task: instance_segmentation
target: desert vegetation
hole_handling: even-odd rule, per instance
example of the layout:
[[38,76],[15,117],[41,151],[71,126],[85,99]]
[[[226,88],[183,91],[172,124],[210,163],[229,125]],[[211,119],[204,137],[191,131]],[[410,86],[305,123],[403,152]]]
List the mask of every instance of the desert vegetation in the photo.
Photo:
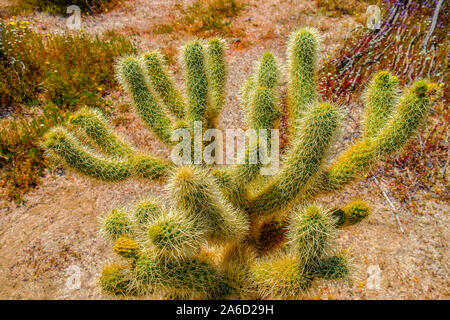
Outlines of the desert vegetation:
[[[0,66],[3,76],[0,80],[0,185],[2,242],[17,248],[17,255],[1,245],[4,270],[17,275],[14,280],[0,278],[2,296],[32,297],[171,298],[402,298],[445,297],[447,215],[448,203],[448,4],[444,1],[274,1],[204,0],[152,3],[148,1],[79,1],[82,14],[82,29],[71,31],[65,27],[67,2],[14,0],[0,10]],[[195,120],[202,122],[203,131],[211,128],[280,129],[281,169],[275,176],[260,176],[261,164],[232,166],[174,165],[168,155],[175,144],[170,135],[180,127],[192,132]],[[64,281],[64,271],[70,264],[83,265],[91,284],[76,292],[58,289],[46,281]],[[392,293],[365,288],[369,261],[380,265],[386,282],[395,287]],[[368,5],[378,5],[381,19],[377,28],[367,28]],[[261,141],[247,150],[247,159],[259,151]],[[21,281],[28,281],[39,293],[28,292]],[[41,231],[35,240],[32,229]],[[394,263],[391,249],[399,256]]]

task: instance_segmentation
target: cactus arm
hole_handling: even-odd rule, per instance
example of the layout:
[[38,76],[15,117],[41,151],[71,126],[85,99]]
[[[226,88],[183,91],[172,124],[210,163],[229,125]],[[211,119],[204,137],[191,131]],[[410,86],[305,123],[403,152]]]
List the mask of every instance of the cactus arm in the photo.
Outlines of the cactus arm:
[[175,87],[164,64],[162,55],[158,52],[149,52],[144,55],[145,64],[153,87],[170,112],[179,119],[183,119],[185,115],[185,104],[181,94]]
[[430,104],[435,86],[434,84],[428,84],[425,80],[420,80],[415,82],[411,88],[407,89],[400,99],[397,109],[375,138],[366,138],[357,142],[343,153],[330,167],[321,178],[321,182],[318,191],[332,191],[340,189],[352,181],[359,178],[373,167],[380,158],[391,154],[399,150],[413,137],[420,127],[424,120],[426,115],[430,108]]
[[149,224],[154,221],[163,214],[164,211],[161,203],[155,199],[151,198],[140,202],[135,206],[133,215],[136,223],[139,229],[144,230],[142,229],[147,229]]
[[329,252],[335,236],[335,222],[332,216],[322,208],[314,205],[296,211],[289,226],[287,243],[288,250],[271,258],[258,261],[251,269],[252,276],[263,297],[281,297],[285,298],[301,294],[311,286],[314,276],[320,276],[323,278],[344,277],[345,267],[340,264],[341,260],[337,261],[325,258]]
[[102,219],[101,231],[103,235],[107,240],[115,242],[119,238],[123,237],[134,238],[135,234],[132,221],[129,215],[126,211],[117,209],[113,209],[109,214]]
[[397,104],[398,92],[398,78],[392,75],[387,71],[381,71],[372,80],[364,93],[363,98],[365,104],[364,127],[364,133],[365,137],[375,137],[389,119],[389,117]]
[[133,166],[135,175],[142,178],[152,180],[158,179],[163,180],[167,178],[169,173],[172,168],[172,164],[167,161],[145,154],[138,154],[129,159],[129,163]]
[[416,134],[423,123],[427,115],[431,108],[431,103],[436,90],[436,85],[428,83],[426,80],[419,80],[414,83],[402,96],[396,112],[380,133],[375,139],[377,151],[381,156],[389,155],[399,150]]
[[129,178],[133,173],[133,167],[125,160],[106,159],[100,157],[93,152],[82,145],[72,134],[61,128],[55,128],[46,137],[45,145],[49,154],[61,159],[70,167],[86,175],[105,181],[120,181]]
[[[275,121],[281,116],[280,112],[276,106],[276,89],[279,79],[279,73],[277,63],[272,53],[266,52],[263,56],[256,69],[254,78],[257,79],[253,85],[251,82],[248,83],[249,89],[244,88],[243,91],[244,95],[243,100],[248,102],[250,118],[250,127],[254,129],[271,129],[276,127]],[[253,94],[248,95],[250,87]]]
[[[270,130],[277,127],[277,121],[281,114],[279,110],[276,106],[277,94],[276,88],[279,80],[279,73],[276,60],[272,53],[266,52],[263,56],[256,69],[255,73],[256,83],[247,82],[253,88],[243,89],[243,100],[248,102],[248,106],[250,125],[251,129],[266,129],[268,134],[266,146],[270,151],[271,139]],[[259,160],[256,164],[250,163],[249,159],[254,156],[258,160],[259,148],[259,141],[254,145],[249,145],[246,155],[245,163],[234,166],[231,170],[231,175],[235,177],[237,181],[236,183],[243,185],[253,180],[258,176],[262,164]],[[253,91],[251,95],[250,94],[249,90]]]
[[321,207],[315,205],[311,205],[301,210],[295,212],[288,230],[288,243],[292,252],[298,255],[298,259],[305,270],[318,266],[321,259],[328,254],[336,234],[336,222],[333,216]]
[[134,287],[129,268],[129,266],[125,265],[111,264],[104,267],[101,274],[99,281],[99,285],[105,293],[115,295],[136,295],[136,288]]
[[206,57],[206,63],[211,95],[211,103],[206,111],[206,117],[211,127],[216,127],[216,119],[222,110],[225,99],[225,90],[227,70],[225,59],[225,52],[226,44],[224,40],[218,39],[212,39],[208,41],[206,49],[207,54]]
[[297,197],[311,179],[315,177],[327,154],[331,144],[335,140],[339,125],[339,113],[337,109],[328,104],[325,103],[317,105],[306,113],[302,120],[302,126],[298,131],[293,143],[293,146],[289,152],[283,166],[275,177],[265,188],[254,195],[251,194],[250,213],[260,215],[269,214],[285,207],[293,200]]
[[144,255],[137,259],[135,273],[137,282],[143,286],[161,290],[168,293],[191,297],[193,293],[215,297],[221,297],[228,294],[230,290],[227,279],[210,264],[195,258],[177,259],[166,257],[160,257],[153,255]]
[[152,250],[158,254],[176,258],[182,258],[195,255],[199,250],[201,245],[206,244],[206,239],[203,230],[195,226],[195,222],[178,212],[169,212],[160,216],[149,225],[147,232],[148,237],[150,241]]
[[114,134],[106,120],[98,111],[86,108],[83,108],[69,118],[69,123],[79,128],[100,147],[101,150],[108,155],[118,157],[128,157],[136,152],[120,138],[115,134]]
[[305,111],[316,102],[317,97],[316,80],[317,56],[318,48],[320,44],[320,40],[316,30],[308,28],[304,28],[290,35],[288,43],[287,51],[289,70],[289,100],[290,112],[293,116],[294,122],[301,118]]
[[166,144],[170,144],[171,130],[172,125],[170,120],[165,114],[157,101],[149,80],[144,70],[143,62],[138,59],[133,57],[126,57],[119,61],[116,74],[119,81],[132,99],[136,111],[157,137]]
[[240,183],[236,183],[235,178],[230,170],[219,170],[217,169],[212,172],[213,177],[216,179],[217,184],[227,200],[237,208],[242,209],[246,208],[248,205],[248,201],[247,192],[244,185]]
[[240,94],[242,103],[243,110],[246,116],[248,122],[250,122],[251,118],[251,103],[256,84],[256,79],[252,76],[247,79],[242,87]]
[[209,102],[208,91],[208,81],[205,69],[205,59],[203,45],[198,41],[194,41],[186,44],[183,50],[183,62],[185,67],[187,88],[188,102],[188,122],[200,121],[204,121]]
[[105,158],[98,155],[80,143],[78,139],[69,132],[62,128],[54,128],[46,137],[44,144],[50,156],[55,156],[57,159],[62,160],[71,168],[81,173],[94,178],[105,181],[122,181],[134,175],[140,176],[149,179],[156,179],[165,177],[170,168],[170,164],[159,159],[146,155],[133,155],[126,159],[116,158]]
[[374,166],[376,162],[376,154],[373,139],[365,139],[355,143],[342,154],[337,159],[325,172],[322,176],[319,184],[318,184],[323,191],[327,191],[338,190],[354,180],[360,178]]
[[169,190],[176,209],[181,212],[185,213],[187,217],[194,220],[197,227],[203,229],[205,233],[211,240],[218,241],[241,241],[248,230],[248,221],[242,212],[235,210],[226,202],[212,177],[202,170],[197,169],[193,167],[179,167],[169,182]]
[[276,297],[282,299],[291,298],[303,293],[312,286],[313,276],[309,274],[300,268],[300,263],[295,255],[283,253],[272,257],[258,260],[250,267],[250,272],[253,285],[258,291],[261,298],[272,298]]
[[[254,76],[249,77],[241,92],[244,110],[247,114],[251,129],[268,129],[268,140],[266,145],[270,150],[270,143],[271,139],[269,130],[277,127],[277,121],[281,114],[276,105],[276,89],[279,79],[279,73],[277,63],[272,53],[266,51],[256,68]],[[245,163],[236,165],[226,170],[216,170],[214,175],[219,178],[219,184],[222,188],[228,200],[239,208],[244,208],[248,201],[245,188],[245,185],[253,180],[258,176],[262,164],[259,160],[255,165],[248,160],[253,157],[258,160],[259,148],[258,140],[254,145],[249,145],[246,154]]]
[[317,277],[322,279],[329,280],[343,279],[348,276],[349,272],[349,267],[348,262],[345,256],[341,255],[336,255],[321,259],[318,266],[312,271],[312,274]]

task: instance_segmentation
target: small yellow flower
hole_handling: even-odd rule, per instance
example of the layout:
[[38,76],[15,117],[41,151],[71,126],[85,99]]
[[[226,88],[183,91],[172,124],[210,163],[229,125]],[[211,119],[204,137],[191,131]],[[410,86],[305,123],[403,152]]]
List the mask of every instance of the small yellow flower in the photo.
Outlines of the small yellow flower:
[[442,87],[444,86],[444,83],[440,83],[439,86]]
[[48,33],[45,35],[48,37],[52,36]]
[[108,9],[106,7],[105,12],[108,12]]
[[101,87],[97,87],[98,92],[99,91],[103,91],[103,88]]
[[15,22],[14,21],[10,21],[8,24],[12,26],[15,26]]
[[47,65],[51,63],[49,61],[45,61],[45,65],[46,63]]
[[367,178],[369,176],[366,174],[364,174],[364,178]]

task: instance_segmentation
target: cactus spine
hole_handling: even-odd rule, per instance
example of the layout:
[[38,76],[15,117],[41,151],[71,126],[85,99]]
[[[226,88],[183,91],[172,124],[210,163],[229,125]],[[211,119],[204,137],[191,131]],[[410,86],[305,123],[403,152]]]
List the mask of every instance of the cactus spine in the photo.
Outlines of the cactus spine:
[[[342,118],[339,108],[318,100],[315,76],[320,39],[316,31],[306,28],[291,34],[287,50],[289,79],[288,86],[289,122],[296,127],[280,170],[273,177],[265,178],[260,175],[261,163],[236,165],[226,168],[199,166],[175,166],[163,160],[138,152],[112,131],[105,118],[95,110],[83,109],[71,117],[67,128],[57,127],[47,134],[45,146],[49,155],[88,176],[107,181],[119,181],[133,177],[166,181],[169,199],[167,208],[151,197],[129,208],[115,209],[102,220],[102,234],[110,241],[119,262],[106,265],[98,281],[105,292],[117,295],[161,295],[167,298],[295,298],[308,291],[316,279],[342,279],[350,273],[347,257],[335,249],[336,227],[358,223],[369,214],[369,206],[358,200],[337,210],[310,203],[320,193],[337,191],[369,171],[379,159],[399,151],[420,128],[437,93],[437,86],[421,79],[399,94],[398,80],[387,71],[378,73],[370,83],[365,94],[364,134],[334,160],[329,160],[330,149],[337,136]],[[174,129],[183,128],[193,131],[195,121],[201,121],[203,130],[217,126],[217,118],[225,100],[226,66],[224,40],[214,39],[207,41],[190,41],[183,48],[181,62],[185,69],[186,98],[177,90],[159,52],[150,52],[141,57],[126,57],[118,60],[117,77],[133,103],[136,111],[156,136],[172,149],[171,135]],[[277,129],[280,113],[278,98],[281,80],[280,65],[270,52],[264,54],[242,89],[242,104],[251,129]],[[246,150],[247,159],[259,151],[262,141],[258,141]]]

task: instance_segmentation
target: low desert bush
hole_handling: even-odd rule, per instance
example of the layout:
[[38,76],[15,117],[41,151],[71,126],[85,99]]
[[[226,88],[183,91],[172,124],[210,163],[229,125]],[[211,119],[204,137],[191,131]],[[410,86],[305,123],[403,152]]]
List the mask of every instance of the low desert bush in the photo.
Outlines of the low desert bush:
[[22,195],[37,185],[42,174],[46,163],[43,157],[43,151],[39,146],[39,142],[43,134],[51,127],[66,120],[69,113],[62,110],[52,103],[48,103],[39,108],[40,115],[33,117],[18,116],[12,120],[6,119],[1,119],[0,134],[0,173],[1,181],[0,186],[2,190],[0,195],[2,198],[13,199],[17,202],[21,201]]
[[364,1],[358,0],[316,0],[316,4],[326,15],[333,16],[340,16],[346,14],[353,14],[361,12],[365,9],[368,5],[373,4],[380,2],[379,0],[362,0]]
[[174,30],[183,30],[192,34],[196,34],[204,32],[208,33],[215,32],[221,32],[230,31],[227,29],[231,26],[233,18],[234,18],[240,14],[245,5],[244,1],[240,0],[195,0],[191,6],[183,7],[181,4],[175,5],[181,14],[181,18],[174,23],[174,25],[168,25],[163,28],[159,28],[158,32],[170,33]]
[[52,14],[65,14],[68,7],[72,5],[76,5],[80,8],[83,13],[92,13],[106,11],[119,4],[123,1],[120,0],[19,0],[19,7],[27,9],[36,9],[48,12]]
[[1,34],[0,51],[0,71],[3,76],[0,79],[0,115],[4,117],[0,134],[0,163],[3,185],[7,187],[7,197],[17,199],[38,181],[39,173],[45,166],[39,146],[40,138],[47,129],[65,118],[66,113],[85,105],[102,108],[109,102],[104,99],[105,92],[104,88],[115,88],[115,83],[113,71],[114,59],[119,55],[133,53],[135,49],[131,41],[113,34],[104,39],[88,37],[82,33],[75,35],[62,35],[38,34],[29,29],[26,21],[15,21],[0,24]]

